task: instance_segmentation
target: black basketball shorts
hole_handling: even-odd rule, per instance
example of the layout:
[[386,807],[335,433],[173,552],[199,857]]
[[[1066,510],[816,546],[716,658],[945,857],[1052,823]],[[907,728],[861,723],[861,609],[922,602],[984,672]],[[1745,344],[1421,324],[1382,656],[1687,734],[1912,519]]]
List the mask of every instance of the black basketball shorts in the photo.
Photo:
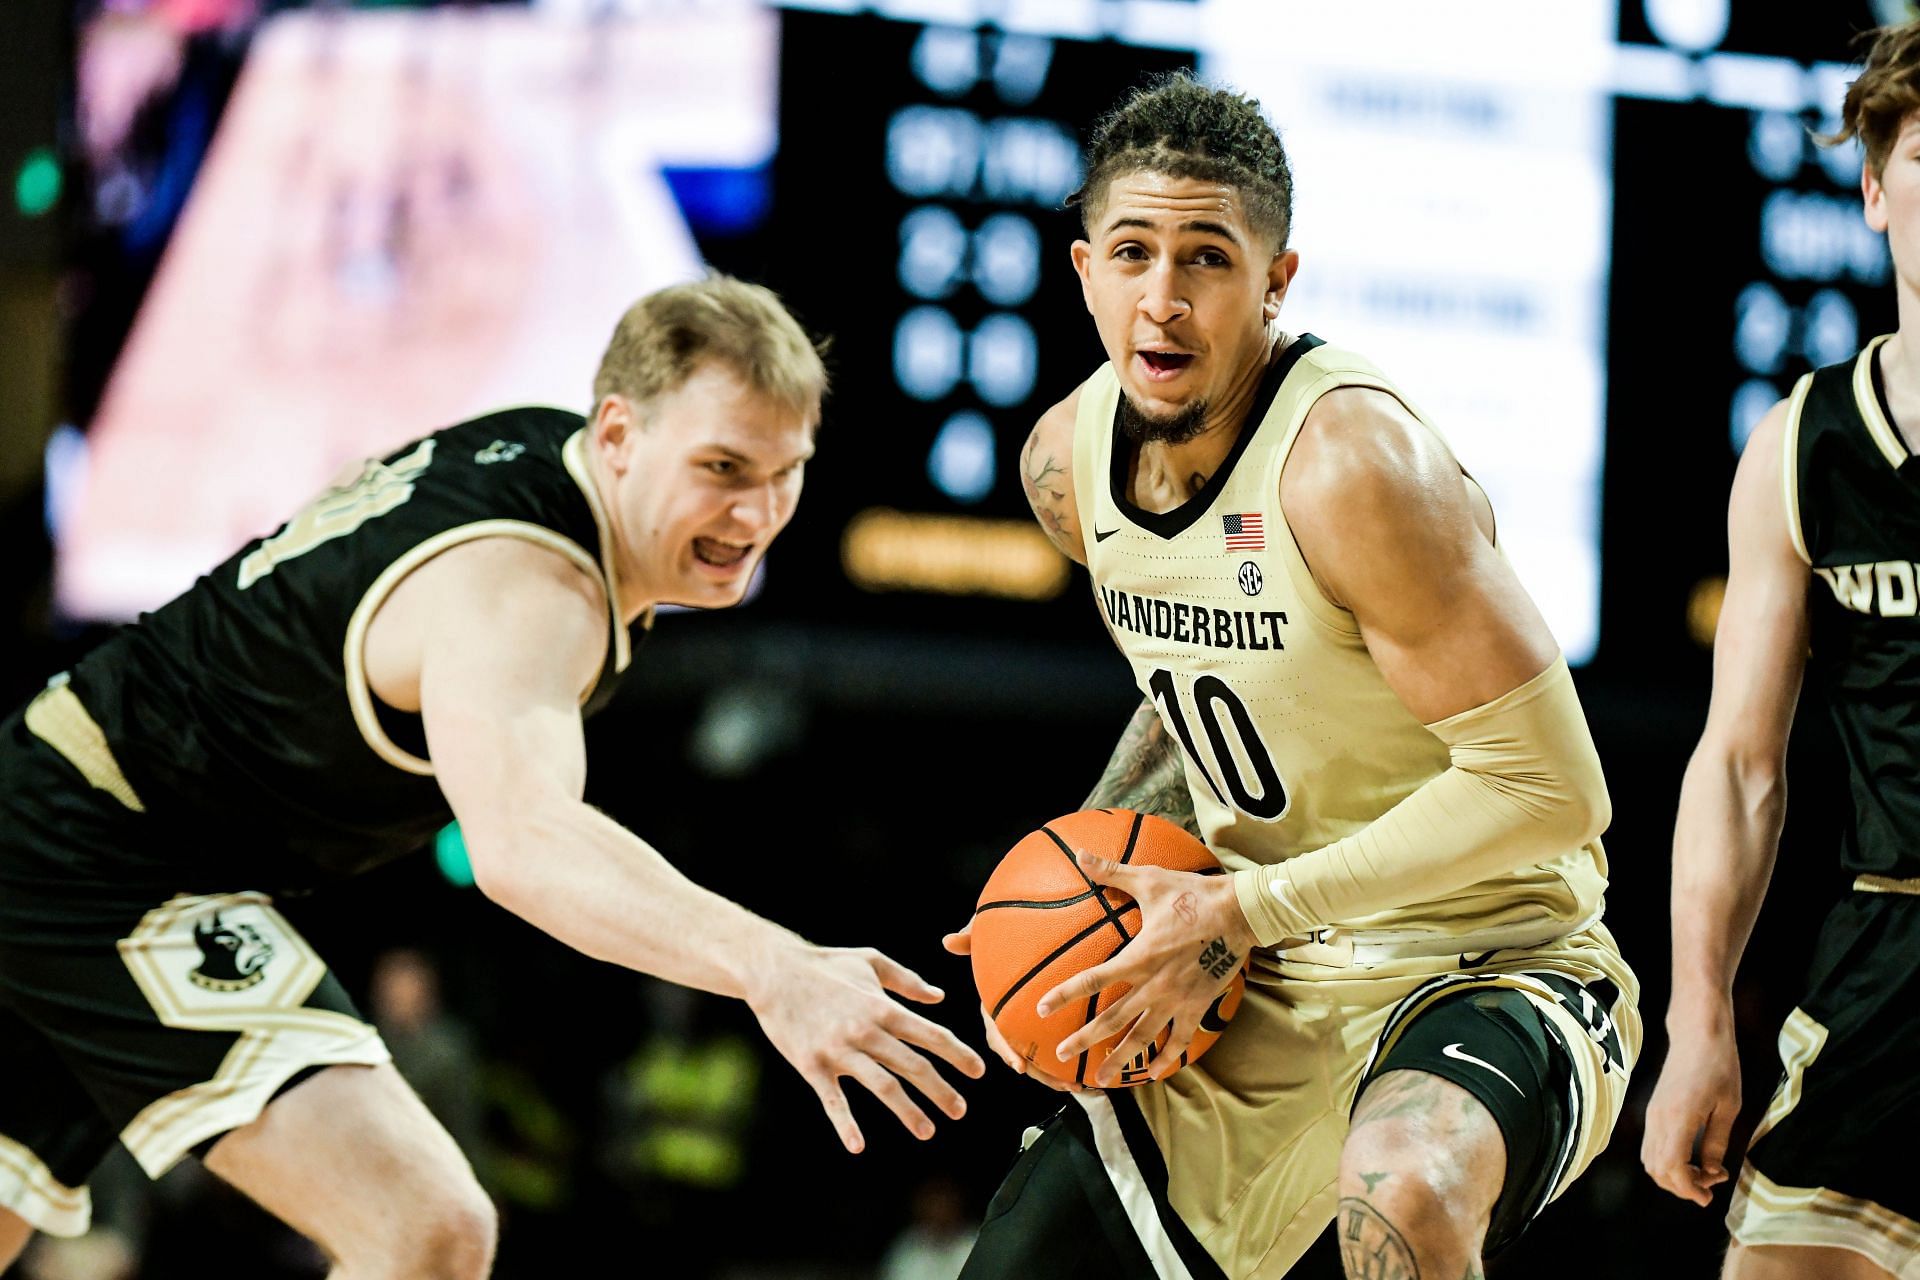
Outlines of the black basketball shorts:
[[84,1181],[117,1136],[155,1178],[184,1156],[255,1118],[276,1094],[323,1064],[386,1062],[388,1051],[314,951],[276,910],[267,894],[185,883],[169,869],[155,826],[29,731],[18,713],[0,725],[0,1081],[0,1205],[51,1235],[84,1233],[91,1213]]

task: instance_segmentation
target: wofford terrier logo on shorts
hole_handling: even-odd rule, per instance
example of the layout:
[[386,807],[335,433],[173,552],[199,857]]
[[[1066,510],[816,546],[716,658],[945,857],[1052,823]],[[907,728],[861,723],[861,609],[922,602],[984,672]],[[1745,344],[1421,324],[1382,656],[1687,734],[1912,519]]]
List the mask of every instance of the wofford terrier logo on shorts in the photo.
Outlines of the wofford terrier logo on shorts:
[[252,988],[264,980],[266,967],[274,955],[273,947],[254,926],[244,922],[226,923],[219,912],[210,918],[194,925],[193,936],[202,956],[200,965],[188,974],[189,981],[202,989],[219,992],[233,992]]

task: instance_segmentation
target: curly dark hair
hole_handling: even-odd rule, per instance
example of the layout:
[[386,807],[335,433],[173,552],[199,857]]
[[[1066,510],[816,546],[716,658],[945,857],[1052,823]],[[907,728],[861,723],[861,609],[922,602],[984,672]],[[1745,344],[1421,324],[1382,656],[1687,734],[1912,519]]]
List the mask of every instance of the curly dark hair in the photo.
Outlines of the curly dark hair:
[[1841,109],[1841,127],[1831,134],[1815,136],[1822,145],[1833,146],[1857,137],[1864,146],[1866,162],[1878,179],[1907,116],[1920,109],[1920,20],[1863,32],[1857,42],[1869,46],[1860,75],[1850,84]]
[[1085,154],[1086,176],[1083,186],[1066,200],[1069,206],[1079,206],[1088,234],[1104,208],[1111,180],[1127,173],[1145,171],[1227,185],[1239,191],[1252,226],[1271,240],[1277,253],[1286,248],[1292,212],[1292,177],[1284,147],[1255,99],[1232,90],[1204,85],[1184,70],[1161,75],[1134,90],[1095,125]]

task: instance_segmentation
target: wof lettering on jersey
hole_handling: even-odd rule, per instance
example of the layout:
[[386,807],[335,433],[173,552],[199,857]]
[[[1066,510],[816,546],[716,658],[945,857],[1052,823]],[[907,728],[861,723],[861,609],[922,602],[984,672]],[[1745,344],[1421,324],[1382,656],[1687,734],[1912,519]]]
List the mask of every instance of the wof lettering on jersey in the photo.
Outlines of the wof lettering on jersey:
[[1137,595],[1102,586],[1100,592],[1110,626],[1154,638],[1224,649],[1260,651],[1285,649],[1280,629],[1288,624],[1285,611],[1230,610],[1204,605]]
[[1841,606],[1853,612],[1890,618],[1915,616],[1920,602],[1920,591],[1916,591],[1916,569],[1913,561],[1891,560],[1876,563],[1817,567],[1813,570],[1828,586]]

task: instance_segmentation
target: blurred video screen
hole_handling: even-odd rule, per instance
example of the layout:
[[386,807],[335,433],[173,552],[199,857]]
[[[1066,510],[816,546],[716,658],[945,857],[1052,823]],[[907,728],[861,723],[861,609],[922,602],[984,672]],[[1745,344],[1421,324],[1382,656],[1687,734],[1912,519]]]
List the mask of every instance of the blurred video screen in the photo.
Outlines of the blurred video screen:
[[[809,327],[832,335],[835,385],[802,513],[777,549],[761,608],[802,621],[1098,637],[1084,593],[1045,563],[1012,588],[971,563],[1026,514],[1017,456],[1031,424],[1102,358],[1068,261],[1081,143],[1096,117],[1148,74],[1187,66],[1258,96],[1283,133],[1297,185],[1292,241],[1302,259],[1281,323],[1368,355],[1436,425],[1494,500],[1503,546],[1573,662],[1596,654],[1605,599],[1617,642],[1655,657],[1688,640],[1679,618],[1687,589],[1725,553],[1718,529],[1725,479],[1746,429],[1804,368],[1855,349],[1885,317],[1885,248],[1858,224],[1857,155],[1812,147],[1846,83],[1844,32],[1872,21],[1858,4],[1817,45],[1755,11],[1591,0],[1315,5],[1299,0],[795,0],[661,4],[552,0],[544,5],[282,12],[262,24],[93,418],[68,434],[57,482],[58,605],[72,617],[115,619],[161,603],[244,540],[270,530],[342,464],[469,415],[528,401],[588,409],[592,366],[618,314],[635,296],[713,265],[773,285]],[[842,557],[853,531],[939,532],[938,546],[889,545],[899,558],[967,564],[947,586],[998,600],[875,592]],[[1656,510],[1672,529],[1663,555],[1602,580],[1603,496],[1612,540]],[[1726,197],[1710,221],[1675,216],[1680,160]],[[1678,386],[1662,343],[1690,352]],[[1673,616],[1641,626],[1648,600]]]
[[740,6],[610,25],[516,8],[285,12],[259,29],[189,199],[100,402],[58,531],[57,601],[70,615],[121,619],[165,601],[246,540],[272,529],[350,460],[380,454],[427,430],[509,404],[546,403],[588,410],[597,358],[622,311],[639,295],[702,270],[694,240],[664,175],[672,167],[762,166],[773,145],[775,14]]

